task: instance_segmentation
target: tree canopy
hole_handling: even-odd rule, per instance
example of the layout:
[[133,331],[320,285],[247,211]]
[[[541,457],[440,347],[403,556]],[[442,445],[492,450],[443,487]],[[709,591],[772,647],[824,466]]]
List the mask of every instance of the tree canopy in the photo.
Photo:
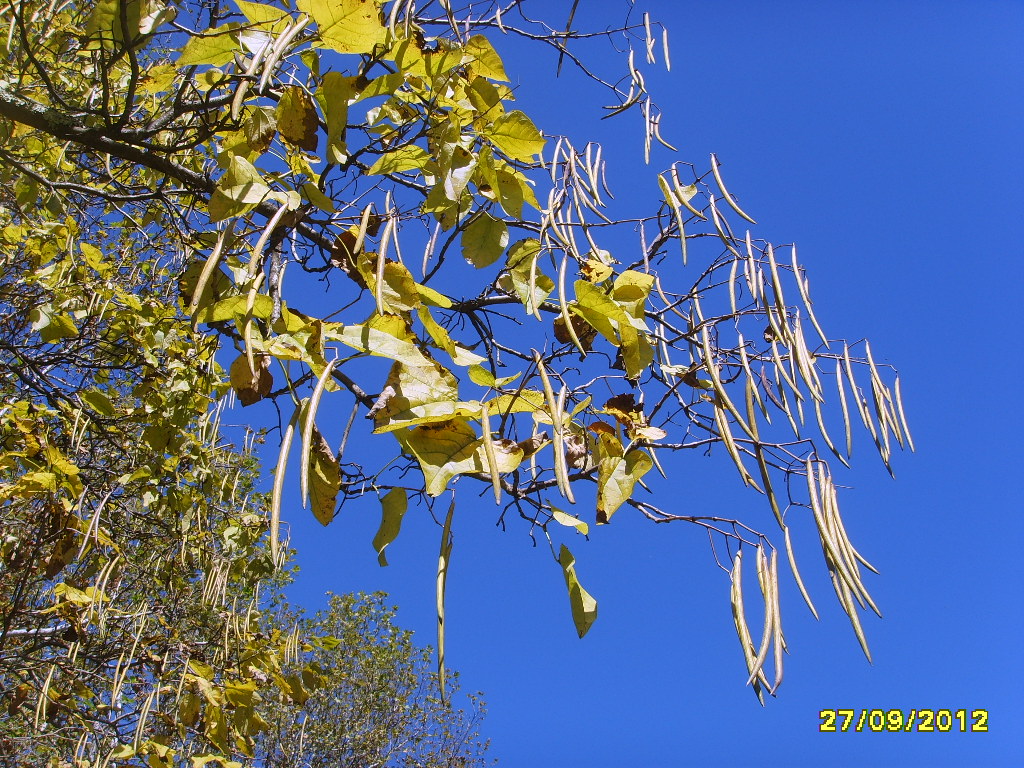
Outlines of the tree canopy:
[[[534,2],[297,1],[297,5],[143,0],[47,3],[11,0],[0,70],[0,201],[3,207],[3,361],[10,394],[4,417],[5,509],[22,509],[21,532],[5,538],[4,559],[33,558],[40,630],[52,630],[51,613],[86,626],[112,611],[130,625],[130,593],[107,594],[127,548],[116,527],[139,513],[117,501],[137,497],[153,519],[153,547],[133,537],[156,571],[196,562],[190,547],[214,548],[203,591],[221,595],[234,577],[272,578],[286,551],[282,499],[296,493],[324,526],[347,501],[372,494],[381,501],[381,526],[373,542],[382,566],[409,507],[431,511],[440,529],[438,596],[440,670],[443,674],[444,585],[458,521],[455,498],[492,497],[501,524],[517,518],[548,546],[565,579],[574,624],[581,638],[598,616],[576,568],[584,540],[625,512],[702,528],[732,585],[732,609],[749,681],[760,698],[783,681],[780,553],[811,611],[816,610],[800,572],[791,527],[814,530],[836,595],[867,654],[859,612],[875,607],[861,575],[870,565],[845,534],[830,460],[848,464],[857,422],[889,468],[895,447],[911,446],[897,381],[866,343],[830,339],[819,325],[796,249],[758,239],[754,220],[729,191],[716,155],[698,165],[677,160],[648,175],[660,201],[639,217],[613,198],[600,145],[553,134],[515,105],[515,77],[502,58],[503,39],[513,37],[558,50],[560,70],[606,94],[603,117],[637,124],[648,162],[671,150],[642,70],[670,64],[668,33],[631,7],[621,27],[590,33],[577,2],[553,20]],[[268,514],[244,514],[215,533],[203,525],[203,510],[252,487],[244,466],[218,467],[216,396],[228,385],[257,431],[268,428],[280,442]],[[753,517],[695,514],[658,500],[656,474],[672,479],[681,457],[693,450],[723,455],[772,512],[774,529],[762,530]],[[201,729],[227,759],[263,726],[245,720],[248,693],[221,693],[239,699],[231,725],[204,720]],[[620,70],[582,57],[576,46],[595,36],[625,50]],[[764,628],[751,632],[744,562],[755,571]],[[276,670],[272,633],[252,653]],[[221,604],[233,633],[247,613]],[[286,479],[290,462],[297,460],[297,489]],[[207,691],[194,665],[188,680]]]

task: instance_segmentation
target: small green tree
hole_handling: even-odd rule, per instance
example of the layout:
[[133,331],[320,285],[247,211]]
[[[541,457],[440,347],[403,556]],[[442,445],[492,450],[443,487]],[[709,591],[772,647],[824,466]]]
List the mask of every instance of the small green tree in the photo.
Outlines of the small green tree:
[[[485,711],[478,696],[469,696],[469,712],[455,709],[449,696],[442,698],[429,648],[418,648],[413,644],[412,633],[394,626],[394,609],[387,606],[383,593],[364,596],[333,596],[327,609],[300,623],[303,637],[328,636],[316,643],[311,658],[322,680],[304,702],[289,698],[283,701],[265,700],[260,712],[269,725],[257,740],[257,751],[265,768],[303,768],[329,765],[333,768],[397,767],[442,768],[483,765],[486,745],[479,742],[475,731]],[[452,692],[458,689],[457,676],[448,684]]]

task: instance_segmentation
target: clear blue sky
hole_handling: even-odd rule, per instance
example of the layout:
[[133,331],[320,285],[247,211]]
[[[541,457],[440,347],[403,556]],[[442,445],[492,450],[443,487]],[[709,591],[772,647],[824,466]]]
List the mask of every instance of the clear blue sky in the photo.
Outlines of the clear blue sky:
[[[703,533],[685,525],[654,526],[620,511],[613,524],[574,544],[580,577],[600,603],[600,619],[582,642],[574,633],[561,573],[544,546],[534,548],[522,525],[496,530],[493,505],[463,500],[458,512],[448,595],[448,657],[468,689],[484,690],[491,709],[482,731],[492,739],[492,755],[511,768],[634,766],[1004,766],[1024,764],[1022,514],[1017,438],[1021,433],[1021,306],[1024,247],[1024,2],[930,0],[807,2],[650,2],[646,7],[671,30],[673,69],[643,68],[664,115],[665,134],[681,151],[643,168],[638,121],[629,115],[599,123],[595,92],[582,87],[569,68],[555,81],[554,58],[494,39],[520,89],[520,104],[547,130],[603,140],[610,151],[610,180],[620,200],[658,194],[652,173],[676,158],[706,167],[710,151],[719,154],[730,189],[759,221],[756,235],[799,245],[822,322],[832,335],[871,339],[877,356],[898,366],[918,453],[897,455],[893,482],[861,439],[844,499],[847,524],[854,542],[882,572],[867,583],[886,618],[865,618],[875,664],[866,663],[818,562],[803,568],[822,615],[816,623],[788,580],[782,596],[790,655],[779,696],[762,709],[748,688],[729,610],[728,581],[714,565]],[[401,607],[399,618],[424,644],[434,642],[433,582],[439,532],[424,514],[411,510],[382,570],[371,547],[380,507],[371,501],[345,507],[331,528],[322,529],[296,505],[286,510],[302,570],[291,596],[313,608],[323,603],[323,592],[385,589]],[[989,733],[818,733],[822,708],[989,709]],[[726,459],[692,455],[673,478],[679,504],[724,511],[765,502],[741,489]],[[590,11],[613,20],[623,2],[581,0],[577,26]]]

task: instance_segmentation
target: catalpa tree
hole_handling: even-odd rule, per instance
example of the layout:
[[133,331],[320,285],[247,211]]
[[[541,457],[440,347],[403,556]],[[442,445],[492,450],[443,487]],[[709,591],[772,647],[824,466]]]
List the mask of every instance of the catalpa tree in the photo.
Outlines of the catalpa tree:
[[[659,111],[646,90],[643,68],[670,65],[668,35],[635,9],[618,29],[589,33],[575,3],[547,22],[534,2],[307,0],[279,4],[121,0],[52,3],[10,2],[0,98],[5,205],[13,216],[37,209],[54,220],[90,219],[80,238],[56,244],[84,263],[115,244],[88,234],[113,227],[131,231],[132,258],[145,265],[149,239],[174,250],[181,267],[179,307],[197,329],[218,340],[234,393],[243,406],[268,401],[283,415],[267,534],[274,559],[284,551],[282,498],[296,492],[324,526],[352,499],[372,494],[381,501],[382,521],[373,543],[382,564],[409,506],[433,511],[441,532],[438,583],[439,645],[443,655],[444,588],[456,519],[454,498],[493,498],[497,520],[520,519],[547,542],[564,575],[576,629],[583,636],[597,616],[597,604],[575,573],[584,536],[614,534],[613,517],[628,513],[702,528],[731,581],[733,614],[751,685],[760,698],[780,686],[784,646],[779,572],[789,570],[810,610],[816,610],[799,571],[791,524],[815,529],[832,584],[866,654],[859,613],[875,607],[861,576],[870,565],[846,535],[829,461],[848,463],[856,425],[862,425],[888,468],[895,447],[912,446],[894,374],[876,363],[869,344],[831,340],[816,320],[806,277],[793,246],[777,248],[757,236],[753,219],[728,190],[718,158],[649,170],[650,187],[661,199],[641,217],[617,213],[600,146],[553,134],[520,109],[500,50],[511,36],[557,49],[562,76],[582,79],[607,93],[603,116],[636,123],[647,159],[663,144]],[[775,527],[762,531],[747,519],[675,512],[647,490],[654,472],[671,477],[679,458],[695,450],[724,456],[774,514]],[[38,310],[30,330],[53,342],[80,336],[81,298]],[[617,75],[589,67],[576,45],[595,36],[626,50]],[[752,632],[744,608],[744,562],[756,572],[764,627]],[[256,427],[276,427],[274,410],[256,407]],[[154,424],[154,449],[165,450],[167,434]],[[343,423],[337,435],[319,425]]]

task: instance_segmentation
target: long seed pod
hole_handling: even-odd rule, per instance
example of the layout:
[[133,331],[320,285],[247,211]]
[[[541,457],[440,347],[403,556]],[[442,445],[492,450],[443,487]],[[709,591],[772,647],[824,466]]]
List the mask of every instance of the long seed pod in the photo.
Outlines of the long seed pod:
[[284,53],[293,40],[309,23],[310,17],[304,14],[297,19],[281,34],[267,57],[258,87],[258,93],[263,94]]
[[252,59],[239,79],[230,109],[232,121],[239,121],[244,103],[256,71],[265,57],[271,50],[271,41],[269,37],[264,43],[253,55]]
[[741,260],[738,258],[733,258],[731,266],[728,281],[728,288],[731,312],[733,316],[737,316],[736,277],[738,266]]
[[490,415],[487,401],[481,403],[481,418],[482,436],[488,467],[488,471],[492,484],[496,504],[501,505],[501,487],[497,461],[494,448],[493,437],[490,430]]
[[727,451],[734,462],[741,477],[745,485],[749,485],[759,491],[761,490],[747,470],[743,463],[734,439],[724,410],[716,405],[714,410],[715,416],[715,420],[719,434],[722,438]]
[[794,275],[800,295],[809,317],[825,348],[829,349],[829,341],[820,326],[813,311],[811,299],[810,301],[807,279],[801,275],[802,270],[799,266],[797,258],[797,249],[795,243],[792,247],[792,266]]
[[309,500],[309,467],[316,416],[322,395],[330,378],[333,370],[340,360],[329,361],[325,367],[310,398],[306,407],[302,436],[302,449],[300,471],[300,491],[304,510]]
[[750,230],[747,230],[745,236],[746,258],[744,263],[745,269],[745,275],[751,297],[755,304],[765,304],[763,290],[763,283],[761,271],[754,256]]
[[571,503],[575,503],[568,477],[568,473],[565,463],[564,444],[562,426],[562,414],[541,355],[538,351],[533,350],[534,358],[540,374],[546,399],[551,416],[553,428],[553,437],[552,437],[556,478],[559,490]]
[[915,450],[914,444],[912,438],[904,411],[900,385],[900,380],[898,376],[895,379],[895,399],[900,421],[902,425],[903,431],[906,436],[909,447],[911,451]]
[[274,473],[274,480],[271,501],[270,534],[270,544],[272,560],[276,567],[280,566],[279,548],[280,544],[280,521],[285,472],[296,427],[305,401],[297,405],[283,435],[277,463]]
[[771,605],[774,616],[774,634],[773,639],[775,676],[771,690],[773,694],[781,684],[783,677],[783,652],[786,646],[782,630],[781,615],[781,606],[778,571],[778,549],[772,552],[770,567],[770,581],[773,592],[773,598]]
[[567,331],[571,339],[584,358],[588,354],[578,337],[571,321],[571,317],[565,293],[566,277],[568,258],[568,253],[564,251],[559,271],[559,287],[558,298],[561,317]]
[[[788,334],[789,328],[786,322],[787,312],[787,308],[782,288],[781,280],[779,275],[777,262],[774,255],[774,247],[769,243],[766,250],[769,264],[775,306],[778,313],[778,319],[784,333]],[[792,347],[792,340],[787,336],[779,336]]]
[[850,419],[842,373],[840,359],[837,357],[835,362],[836,366],[836,381],[844,422],[846,441],[846,452],[848,458],[852,458],[852,425]]
[[769,568],[762,546],[758,546],[756,563],[758,579],[764,606],[764,616],[762,636],[757,653],[751,666],[750,674],[746,684],[751,685],[755,679],[762,674],[763,667],[769,652],[773,635],[774,623],[772,589],[769,582],[770,576],[768,572]]
[[[231,219],[218,235],[217,240],[211,253],[205,263],[195,287],[192,298],[187,311],[190,316],[195,314],[207,285],[219,263],[225,245],[233,235],[235,219]],[[193,316],[193,328],[197,327],[198,322]]]
[[715,154],[711,153],[711,168],[715,179],[722,194],[726,201],[735,212],[750,223],[755,224],[758,223],[741,209],[727,190],[721,177],[719,169],[719,162]]
[[702,221],[706,221],[707,217],[699,210],[690,204],[689,200],[697,194],[697,190],[696,185],[691,185],[683,186],[679,178],[677,170],[674,163],[670,170],[672,177],[677,199],[692,214]]
[[805,602],[815,618],[819,620],[819,616],[803,581],[797,566],[792,544],[789,527],[785,526],[783,529],[787,553],[787,557],[796,582],[803,598]]
[[447,701],[445,685],[446,676],[445,653],[445,604],[446,582],[453,542],[451,532],[451,526],[455,505],[454,494],[444,522],[441,540],[436,581],[437,636],[438,656],[438,677],[442,703]]
[[816,419],[819,430],[828,448],[839,461],[849,468],[850,465],[846,458],[839,453],[835,447],[826,429],[823,417],[821,405],[818,400],[814,400],[813,404]]
[[756,414],[754,410],[754,393],[755,389],[752,379],[747,378],[746,399],[748,421],[754,434],[753,445],[754,452],[764,487],[764,491],[767,495],[774,515],[781,528],[785,528],[781,510],[771,482],[771,478],[765,457],[763,447],[760,441],[756,420]]
[[687,248],[684,221],[678,200],[665,179],[659,174],[658,177],[659,185],[668,205],[672,210],[673,214],[679,233],[679,237],[681,246],[683,265],[686,266],[687,262]]
[[[752,430],[743,418],[729,397],[720,379],[711,349],[707,326],[702,324],[701,331],[701,342],[705,360],[705,368],[708,372],[715,392],[725,407],[748,436],[753,437]],[[699,302],[694,298],[694,305],[700,315]]]
[[[752,640],[745,616],[742,591],[742,550],[739,550],[734,559],[730,577],[731,586],[730,593],[730,598],[734,621],[738,637],[749,673],[752,672],[755,657]],[[754,691],[762,705],[764,705],[764,698],[759,679],[753,679],[753,685]]]
[[762,397],[759,388],[754,384],[755,380],[746,350],[746,343],[744,338],[741,333],[737,333],[737,344],[740,354],[741,364],[746,375],[747,380],[753,384],[753,393],[760,410],[770,425],[771,422],[770,414]]
[[734,246],[731,234],[726,232],[723,221],[718,213],[713,194],[709,199],[709,207],[716,232],[726,249],[737,258],[741,258]]

